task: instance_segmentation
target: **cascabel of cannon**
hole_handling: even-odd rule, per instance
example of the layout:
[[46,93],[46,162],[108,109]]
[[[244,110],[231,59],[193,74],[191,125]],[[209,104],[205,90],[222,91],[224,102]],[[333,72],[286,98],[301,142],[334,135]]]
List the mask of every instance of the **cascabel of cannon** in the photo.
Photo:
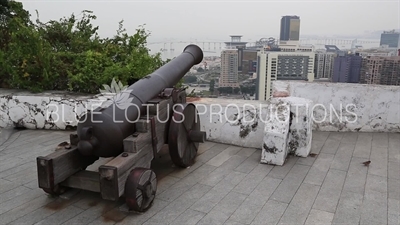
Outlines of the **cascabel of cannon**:
[[79,139],[78,146],[79,152],[83,155],[87,156],[92,155],[99,157],[114,157],[123,152],[123,139],[135,132],[135,127],[132,121],[136,121],[141,115],[145,114],[146,107],[144,104],[155,97],[166,88],[170,88],[177,84],[182,77],[195,65],[199,64],[203,59],[203,52],[197,45],[188,45],[180,55],[161,67],[151,74],[134,83],[125,90],[129,98],[122,98],[131,100],[125,104],[129,107],[119,107],[114,103],[105,108],[98,108],[88,113],[81,117],[77,127],[77,134]]

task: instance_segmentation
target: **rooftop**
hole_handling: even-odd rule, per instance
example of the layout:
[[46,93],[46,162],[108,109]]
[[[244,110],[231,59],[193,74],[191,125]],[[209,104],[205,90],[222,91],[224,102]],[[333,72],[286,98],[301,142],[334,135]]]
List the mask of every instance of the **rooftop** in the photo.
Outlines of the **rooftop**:
[[[113,202],[102,200],[98,193],[83,191],[70,191],[58,198],[49,197],[37,186],[36,157],[50,154],[61,141],[68,140],[70,131],[23,130],[11,132],[3,129],[0,137],[0,224],[279,224],[398,224],[400,217],[400,133],[314,132],[311,152],[317,154],[313,157],[302,158],[290,156],[284,166],[274,166],[259,163],[261,151],[257,149],[239,147],[211,142],[201,143],[195,165],[187,169],[174,168],[166,149],[154,160],[152,166],[158,177],[158,185],[157,196],[152,207],[143,214],[130,213],[126,211],[123,201]],[[371,159],[371,164],[367,167],[361,163]]]

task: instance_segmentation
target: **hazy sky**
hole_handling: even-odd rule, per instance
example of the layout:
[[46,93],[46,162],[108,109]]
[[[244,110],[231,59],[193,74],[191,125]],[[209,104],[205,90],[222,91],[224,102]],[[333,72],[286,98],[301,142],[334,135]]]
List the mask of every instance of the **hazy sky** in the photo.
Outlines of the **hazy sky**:
[[41,20],[46,21],[71,15],[73,13],[78,14],[83,10],[92,10],[97,17],[95,24],[100,26],[99,34],[109,36],[113,35],[118,27],[118,22],[123,19],[127,30],[133,32],[139,25],[146,24],[145,28],[152,32],[150,41],[181,40],[206,40],[225,41],[229,40],[229,35],[236,34],[244,35],[242,40],[247,41],[271,36],[278,37],[281,16],[288,15],[299,15],[301,20],[301,35],[315,35],[331,37],[335,35],[357,35],[370,31],[396,29],[400,29],[400,0],[386,1],[382,0],[368,1],[356,1],[352,0],[338,1],[317,0],[311,1],[300,0],[284,1],[270,1],[266,0],[252,1],[210,1],[200,0],[172,1],[162,0],[138,1],[134,0],[116,1],[106,1],[94,0],[90,1],[76,0],[63,1],[57,0],[28,0],[22,1],[25,8],[35,17],[35,9],[39,10]]

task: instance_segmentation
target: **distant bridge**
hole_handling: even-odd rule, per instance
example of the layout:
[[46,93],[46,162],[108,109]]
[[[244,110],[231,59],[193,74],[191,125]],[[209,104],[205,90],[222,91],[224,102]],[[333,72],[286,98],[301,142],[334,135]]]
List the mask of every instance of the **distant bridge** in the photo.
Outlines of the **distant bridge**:
[[[201,41],[195,40],[197,41],[174,41],[152,42],[148,43],[148,45],[160,45],[163,47],[159,50],[162,52],[172,52],[176,50],[174,46],[183,44],[187,45],[190,44],[195,44],[202,48],[204,52],[213,53],[219,52],[226,47],[224,41]],[[339,47],[339,48],[346,45],[360,45],[371,44],[379,46],[379,41],[375,40],[369,40],[347,39],[300,39],[300,44],[324,45],[335,45]],[[248,42],[247,46],[255,46],[257,42]]]

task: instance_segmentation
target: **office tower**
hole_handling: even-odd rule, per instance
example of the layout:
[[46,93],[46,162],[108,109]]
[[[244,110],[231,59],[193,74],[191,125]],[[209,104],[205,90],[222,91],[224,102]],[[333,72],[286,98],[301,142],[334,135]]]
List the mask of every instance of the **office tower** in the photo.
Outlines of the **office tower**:
[[238,78],[238,50],[236,49],[226,49],[228,50],[223,50],[221,53],[221,72],[219,82],[219,87],[239,87]]
[[381,34],[380,45],[381,46],[385,45],[390,48],[399,48],[400,46],[400,34],[399,32],[395,32],[395,30],[391,30],[393,31],[385,31]]
[[300,17],[296,16],[283,16],[281,20],[280,37],[280,41],[299,41],[300,31]]
[[315,58],[315,79],[326,79],[331,80],[332,78],[333,68],[334,64],[334,60],[337,54],[332,52],[327,52],[325,53],[321,52],[317,52]]
[[242,71],[242,66],[243,66],[242,62],[243,54],[243,50],[247,48],[246,47],[247,42],[242,42],[241,39],[242,36],[240,35],[231,35],[231,41],[229,42],[224,42],[226,46],[225,45],[225,49],[238,49],[238,53],[237,51],[238,57],[238,71]]
[[257,59],[257,74],[256,97],[257,100],[268,100],[271,96],[271,82],[275,80],[304,80],[313,81],[314,77],[314,68],[315,52],[311,51],[302,51],[298,49],[297,51],[262,51],[258,52]]
[[359,83],[360,78],[360,74],[362,62],[362,57],[356,54],[357,55],[351,55],[343,53],[340,53],[334,60],[332,82],[349,83]]
[[394,85],[400,85],[400,56],[378,57],[380,56],[371,56],[363,59],[361,73],[360,83],[369,84]]

